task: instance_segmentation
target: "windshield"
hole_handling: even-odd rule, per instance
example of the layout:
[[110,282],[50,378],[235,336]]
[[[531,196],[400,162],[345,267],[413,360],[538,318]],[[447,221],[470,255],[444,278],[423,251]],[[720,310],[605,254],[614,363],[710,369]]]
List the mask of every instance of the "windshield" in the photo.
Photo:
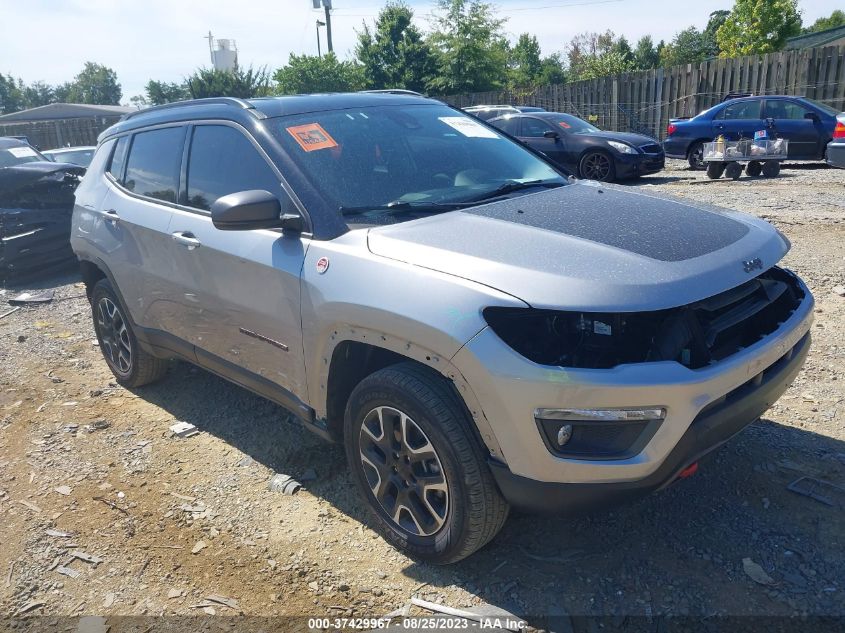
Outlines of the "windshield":
[[579,118],[572,115],[565,114],[561,114],[554,117],[553,118],[554,123],[568,133],[579,134],[587,134],[601,131],[600,129]]
[[33,148],[27,145],[20,145],[18,146],[0,148],[0,168],[13,166],[30,162],[41,161],[47,160]]
[[538,157],[474,119],[442,105],[409,105],[405,106],[381,106],[311,113],[277,118],[269,123],[274,135],[310,182],[339,213],[353,210],[356,217],[371,207],[374,215],[408,216],[409,208],[431,212],[450,210],[450,204],[483,199],[486,195],[519,190],[519,183],[566,184],[565,178]]

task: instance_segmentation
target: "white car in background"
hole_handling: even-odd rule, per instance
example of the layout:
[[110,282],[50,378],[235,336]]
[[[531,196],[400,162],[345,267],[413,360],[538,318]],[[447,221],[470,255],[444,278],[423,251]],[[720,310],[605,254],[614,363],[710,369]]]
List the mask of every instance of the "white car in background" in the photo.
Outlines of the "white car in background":
[[97,146],[77,146],[75,147],[67,147],[59,148],[43,151],[42,154],[52,161],[57,162],[69,163],[87,168],[90,164]]

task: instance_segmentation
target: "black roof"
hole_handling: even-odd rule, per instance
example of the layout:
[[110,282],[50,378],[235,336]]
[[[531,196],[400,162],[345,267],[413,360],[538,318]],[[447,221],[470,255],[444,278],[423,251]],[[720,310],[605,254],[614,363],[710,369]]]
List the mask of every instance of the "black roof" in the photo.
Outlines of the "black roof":
[[187,121],[200,118],[218,118],[238,121],[247,118],[254,120],[313,112],[391,105],[401,105],[416,104],[420,105],[443,104],[436,100],[411,94],[391,92],[358,92],[350,93],[313,94],[258,98],[246,100],[226,97],[190,100],[162,105],[132,112],[102,134],[100,139],[131,130],[152,125],[177,121]]

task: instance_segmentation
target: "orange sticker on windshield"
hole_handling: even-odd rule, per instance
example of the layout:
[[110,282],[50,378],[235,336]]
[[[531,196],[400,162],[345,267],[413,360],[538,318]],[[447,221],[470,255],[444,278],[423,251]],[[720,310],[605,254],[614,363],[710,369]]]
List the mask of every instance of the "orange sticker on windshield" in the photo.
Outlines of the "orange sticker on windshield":
[[564,128],[569,129],[572,127],[569,124],[563,121],[560,121],[558,125]]
[[338,147],[338,145],[330,135],[317,123],[310,123],[302,125],[289,127],[286,128],[303,150],[308,152],[323,149],[328,149]]

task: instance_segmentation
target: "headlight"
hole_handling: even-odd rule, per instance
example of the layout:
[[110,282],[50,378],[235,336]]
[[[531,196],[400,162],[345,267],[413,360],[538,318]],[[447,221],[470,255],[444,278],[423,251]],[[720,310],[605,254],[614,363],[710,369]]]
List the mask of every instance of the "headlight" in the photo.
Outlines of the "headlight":
[[625,154],[636,154],[637,150],[632,146],[622,142],[612,141],[608,141],[609,145],[619,152]]

